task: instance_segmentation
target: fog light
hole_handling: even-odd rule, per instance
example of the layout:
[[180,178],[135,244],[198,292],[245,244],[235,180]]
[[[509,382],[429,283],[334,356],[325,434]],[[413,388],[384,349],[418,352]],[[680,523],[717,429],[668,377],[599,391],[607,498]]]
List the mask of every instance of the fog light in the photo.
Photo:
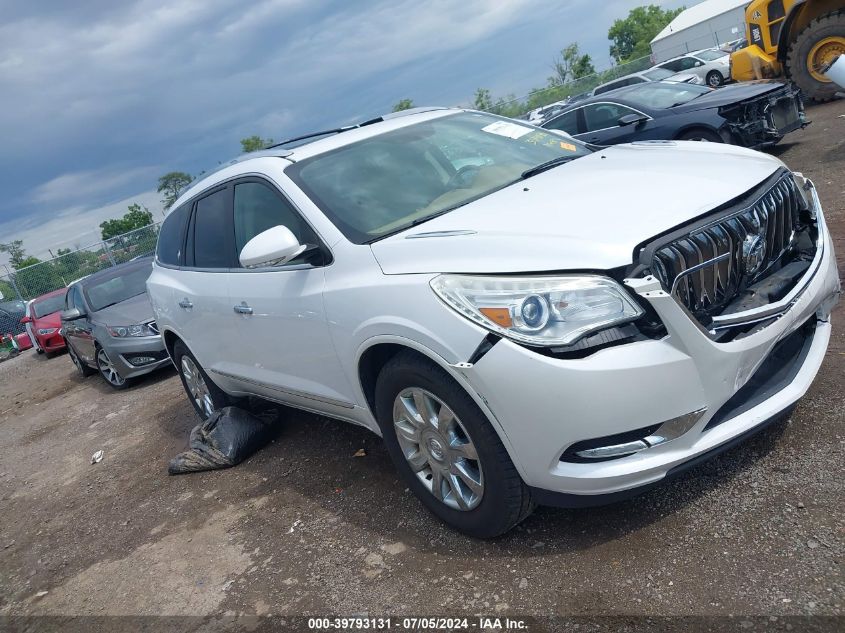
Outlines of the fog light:
[[140,366],[144,365],[149,364],[156,361],[156,358],[151,356],[136,356],[128,359],[131,364],[135,366]]

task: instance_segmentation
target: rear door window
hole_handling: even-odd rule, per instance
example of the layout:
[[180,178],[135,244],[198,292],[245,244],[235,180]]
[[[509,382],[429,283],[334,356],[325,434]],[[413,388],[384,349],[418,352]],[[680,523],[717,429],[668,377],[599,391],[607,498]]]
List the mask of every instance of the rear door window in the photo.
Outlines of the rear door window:
[[233,248],[231,238],[231,201],[229,188],[224,188],[197,200],[193,223],[193,266],[200,268],[232,268],[232,256]]
[[572,135],[580,134],[578,119],[578,114],[579,110],[575,109],[561,115],[543,126],[549,129],[560,130]]

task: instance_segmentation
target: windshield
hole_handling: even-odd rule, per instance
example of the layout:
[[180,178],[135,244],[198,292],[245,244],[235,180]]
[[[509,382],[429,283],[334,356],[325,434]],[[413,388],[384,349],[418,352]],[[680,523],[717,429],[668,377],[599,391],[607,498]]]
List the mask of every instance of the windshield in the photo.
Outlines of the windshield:
[[658,81],[669,77],[675,74],[674,72],[664,68],[655,68],[644,72],[643,71],[643,75],[651,81]]
[[92,311],[97,311],[146,292],[146,282],[152,271],[151,262],[146,262],[142,265],[118,271],[116,275],[97,279],[85,285],[84,290],[89,305]]
[[40,318],[52,313],[60,311],[64,309],[65,298],[65,294],[61,293],[33,303],[32,308],[36,318]]
[[359,244],[371,242],[414,225],[480,198],[520,180],[525,171],[562,156],[577,158],[591,152],[580,142],[520,122],[480,113],[458,113],[404,127],[300,161],[287,168],[286,172],[351,242]]
[[722,51],[706,50],[695,54],[696,57],[704,61],[713,61],[721,58],[727,55]]
[[686,103],[711,91],[711,88],[683,83],[672,83],[663,82],[645,84],[632,88],[625,93],[625,99],[633,104],[652,109],[663,109]]

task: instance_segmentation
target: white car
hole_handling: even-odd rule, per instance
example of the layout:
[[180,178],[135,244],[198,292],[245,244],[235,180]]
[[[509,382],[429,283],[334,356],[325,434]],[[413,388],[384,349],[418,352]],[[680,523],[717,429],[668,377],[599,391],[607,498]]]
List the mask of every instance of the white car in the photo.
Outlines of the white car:
[[701,83],[716,88],[731,80],[730,67],[730,54],[720,49],[704,49],[673,58],[656,66],[657,67],[675,73],[683,73],[689,75],[693,75],[698,79],[693,83]]
[[161,227],[154,270],[147,283],[157,322],[192,404],[203,418],[239,396],[254,395],[358,424],[382,436],[402,478],[425,505],[445,522],[470,535],[487,538],[508,531],[538,504],[595,505],[635,494],[732,445],[786,413],[809,387],[826,353],[839,283],[833,246],[813,184],[773,157],[737,147],[693,142],[634,143],[593,151],[582,143],[518,122],[475,111],[437,109],[397,113],[300,144],[247,155],[199,181],[180,197]]

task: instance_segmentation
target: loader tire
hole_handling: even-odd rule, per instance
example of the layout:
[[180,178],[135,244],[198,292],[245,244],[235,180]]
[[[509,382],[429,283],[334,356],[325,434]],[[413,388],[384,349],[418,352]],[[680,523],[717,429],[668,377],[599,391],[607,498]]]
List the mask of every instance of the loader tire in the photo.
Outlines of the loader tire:
[[819,57],[833,57],[836,53],[845,54],[845,10],[837,10],[814,19],[798,34],[790,45],[786,58],[785,69],[787,77],[797,85],[805,96],[819,102],[832,100],[840,87],[820,74],[814,66]]

